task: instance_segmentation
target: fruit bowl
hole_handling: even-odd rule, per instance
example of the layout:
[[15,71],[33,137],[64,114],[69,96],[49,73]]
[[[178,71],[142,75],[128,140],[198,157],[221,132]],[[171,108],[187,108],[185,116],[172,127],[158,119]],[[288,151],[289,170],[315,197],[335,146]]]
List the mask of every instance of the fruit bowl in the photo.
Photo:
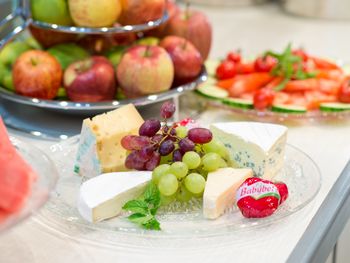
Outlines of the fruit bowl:
[[33,168],[37,172],[38,176],[37,181],[33,185],[32,192],[27,201],[25,205],[19,213],[3,217],[2,218],[0,214],[0,234],[5,231],[8,230],[26,219],[32,215],[37,213],[40,208],[46,203],[50,196],[51,192],[55,186],[58,178],[58,174],[55,166],[49,157],[45,153],[29,144],[20,141],[12,137],[11,141],[13,144],[24,158]]
[[6,100],[14,102],[19,104],[32,106],[34,107],[70,114],[91,114],[105,111],[115,109],[124,105],[131,103],[138,107],[152,104],[172,98],[193,90],[202,82],[206,81],[207,77],[206,68],[203,66],[200,74],[195,80],[171,89],[167,91],[159,93],[132,99],[116,100],[104,102],[92,103],[86,103],[74,102],[66,100],[45,100],[18,95],[0,86],[0,97]]

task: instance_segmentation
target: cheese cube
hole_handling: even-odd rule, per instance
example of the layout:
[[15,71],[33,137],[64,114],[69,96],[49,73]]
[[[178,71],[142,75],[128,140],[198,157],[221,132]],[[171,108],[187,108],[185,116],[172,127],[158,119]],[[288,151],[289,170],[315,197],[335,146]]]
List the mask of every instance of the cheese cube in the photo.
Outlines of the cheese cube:
[[244,181],[248,178],[253,176],[252,170],[244,168],[242,169],[230,168],[221,168],[215,171],[208,174],[205,190],[203,196],[203,216],[209,219],[213,219],[217,218],[223,214],[225,210],[233,206],[235,202],[236,191]]
[[132,134],[136,135],[143,122],[142,118],[136,109],[131,103],[118,109],[96,116],[91,119],[85,119],[83,123],[74,171],[78,174],[87,177],[93,177],[103,173],[113,172],[126,170],[124,163],[127,152],[121,145],[121,139],[126,135]]
[[88,180],[81,185],[78,202],[78,209],[83,218],[91,222],[96,222],[117,216],[121,211],[125,203],[139,197],[144,191],[147,184],[152,179],[152,172],[144,171],[131,171],[129,172],[123,172],[103,174]]
[[231,122],[229,123],[216,123],[211,125],[211,129],[215,137],[223,142],[229,151],[229,161],[232,166],[236,167],[253,169],[255,176],[267,179],[272,179],[282,167],[284,162],[284,158],[287,135],[287,127],[281,125],[255,122]]

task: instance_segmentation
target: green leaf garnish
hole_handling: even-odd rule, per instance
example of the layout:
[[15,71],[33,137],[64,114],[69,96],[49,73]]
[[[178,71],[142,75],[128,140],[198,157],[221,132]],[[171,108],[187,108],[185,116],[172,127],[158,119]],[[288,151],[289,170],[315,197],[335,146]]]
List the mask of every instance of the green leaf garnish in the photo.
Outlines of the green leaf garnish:
[[123,206],[124,211],[125,210],[127,210],[134,213],[142,213],[144,214],[148,212],[148,203],[146,201],[142,200],[132,200],[128,202]]
[[316,76],[316,72],[307,72],[303,71],[303,67],[302,60],[299,56],[293,54],[292,47],[291,43],[289,43],[285,50],[281,54],[274,52],[270,51],[266,51],[265,56],[271,56],[277,59],[278,62],[276,66],[272,69],[271,74],[275,76],[283,77],[282,82],[273,89],[276,91],[283,90],[286,85],[292,78],[295,79],[301,80],[309,78],[312,78]]
[[156,185],[152,183],[149,183],[142,197],[138,199],[129,201],[123,206],[123,209],[129,211],[133,213],[127,218],[132,222],[142,226],[146,229],[153,230],[161,230],[160,224],[155,217],[157,211],[160,205],[160,193]]

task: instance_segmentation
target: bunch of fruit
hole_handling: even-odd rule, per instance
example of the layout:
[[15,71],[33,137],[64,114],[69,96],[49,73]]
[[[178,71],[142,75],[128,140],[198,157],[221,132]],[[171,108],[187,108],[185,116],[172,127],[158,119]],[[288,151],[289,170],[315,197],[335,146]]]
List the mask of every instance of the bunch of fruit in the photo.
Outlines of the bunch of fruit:
[[[86,102],[94,102],[143,96],[169,90],[171,87],[186,83],[196,78],[201,71],[203,62],[208,55],[211,41],[211,27],[206,17],[201,13],[190,9],[182,10],[174,3],[155,0],[142,1],[138,0],[122,1],[125,8],[135,5],[133,17],[141,18],[154,13],[149,10],[160,9],[153,6],[165,6],[169,14],[169,20],[158,28],[145,32],[142,39],[134,32],[111,35],[80,35],[50,31],[31,26],[30,30],[34,38],[28,40],[11,42],[0,52],[0,84],[9,89],[21,95],[43,99],[67,98],[73,101]],[[64,17],[64,10],[68,10],[66,1],[45,1],[37,0],[31,2],[34,19],[50,23],[65,24],[69,19]],[[85,10],[91,10],[87,1],[68,1],[71,13],[71,5],[84,6]],[[49,17],[45,16],[52,7],[60,11]],[[146,8],[147,12],[141,11]]]
[[125,161],[125,166],[130,169],[153,171],[152,181],[157,185],[162,197],[163,202],[169,202],[175,199],[182,201],[188,201],[193,196],[200,197],[204,190],[207,173],[211,172],[223,167],[227,167],[227,150],[223,143],[215,139],[209,129],[198,127],[188,128],[180,123],[169,125],[167,120],[172,117],[175,111],[175,104],[166,101],[161,108],[161,116],[165,122],[161,123],[158,119],[150,119],[145,121],[141,126],[139,130],[139,135],[128,135],[123,138],[121,142],[122,146],[130,152]]
[[47,1],[45,0],[31,0],[31,9],[33,18],[36,20],[59,25],[69,26],[74,25],[86,27],[103,27],[112,26],[117,23],[128,25],[142,24],[152,20],[156,20],[162,17],[165,8],[166,2],[165,0],[142,0],[142,5],[140,0],[135,0],[54,0]]

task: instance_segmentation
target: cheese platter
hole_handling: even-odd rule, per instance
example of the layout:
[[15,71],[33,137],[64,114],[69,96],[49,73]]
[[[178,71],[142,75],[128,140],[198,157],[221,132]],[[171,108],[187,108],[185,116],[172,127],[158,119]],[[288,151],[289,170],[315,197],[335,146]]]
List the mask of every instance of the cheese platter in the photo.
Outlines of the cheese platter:
[[[290,216],[308,205],[318,193],[321,183],[321,176],[318,168],[311,158],[300,150],[287,144],[287,128],[281,125],[251,122],[218,123],[206,126],[188,118],[176,123],[167,123],[167,119],[174,113],[175,107],[170,101],[161,106],[162,123],[154,119],[144,121],[133,106],[129,105],[84,121],[81,134],[49,147],[50,155],[57,165],[60,175],[55,195],[37,217],[37,221],[51,230],[71,238],[100,245],[143,247],[152,239],[171,237],[174,241],[189,238],[193,239],[207,237],[220,236],[270,225],[278,225],[283,218]],[[141,150],[158,138],[160,141],[147,150]],[[147,153],[150,157],[142,159],[141,155]],[[174,139],[162,141],[161,137]]]

